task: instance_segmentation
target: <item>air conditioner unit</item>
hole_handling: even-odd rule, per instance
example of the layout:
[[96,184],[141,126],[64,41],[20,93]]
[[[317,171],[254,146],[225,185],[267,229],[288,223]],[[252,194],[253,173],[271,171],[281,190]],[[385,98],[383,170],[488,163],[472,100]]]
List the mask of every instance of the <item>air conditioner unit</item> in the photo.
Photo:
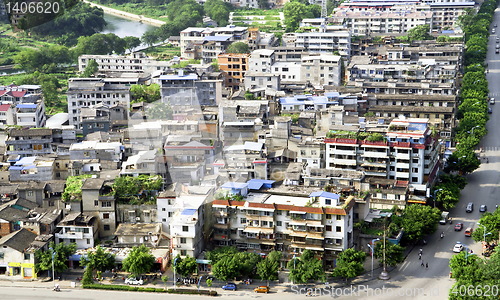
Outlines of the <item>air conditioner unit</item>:
[[176,245],[177,248],[181,248],[181,245]]
[[334,222],[332,220],[328,220],[328,224],[332,224]]
[[136,217],[136,221],[140,221],[140,217]]

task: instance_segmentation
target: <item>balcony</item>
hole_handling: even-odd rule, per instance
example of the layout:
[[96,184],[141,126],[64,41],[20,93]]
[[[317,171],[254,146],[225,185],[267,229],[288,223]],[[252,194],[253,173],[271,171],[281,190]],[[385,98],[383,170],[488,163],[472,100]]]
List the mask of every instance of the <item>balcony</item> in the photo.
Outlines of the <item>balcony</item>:
[[409,163],[396,163],[396,168],[407,169],[411,168],[410,167]]
[[369,151],[365,149],[365,150],[362,154],[361,152],[361,157],[378,158],[387,158],[388,156],[387,152],[383,152]]
[[351,156],[356,154],[356,149],[348,150],[340,150],[332,148],[331,150],[330,148],[330,153],[337,155],[351,155]]
[[82,232],[70,232],[62,233],[62,230],[61,233],[56,233],[56,238],[69,239],[83,239],[84,237],[84,233]]
[[362,163],[361,166],[366,167],[378,167],[385,168],[387,166],[387,162],[379,162],[375,161],[373,162],[367,161],[366,161]]
[[229,229],[230,227],[229,225],[231,224],[227,223],[214,223],[214,228],[223,229]]
[[226,241],[230,239],[229,235],[225,234],[214,234],[213,237],[214,240],[225,241]]
[[338,159],[334,158],[333,161],[334,164],[339,165],[356,165],[357,163],[358,162],[354,159]]

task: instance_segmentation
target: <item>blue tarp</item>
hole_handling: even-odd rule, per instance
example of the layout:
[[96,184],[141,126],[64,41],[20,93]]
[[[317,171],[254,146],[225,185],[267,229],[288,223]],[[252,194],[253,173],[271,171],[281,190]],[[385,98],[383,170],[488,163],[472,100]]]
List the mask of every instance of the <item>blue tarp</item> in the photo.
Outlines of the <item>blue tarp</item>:
[[264,188],[271,188],[273,184],[276,181],[271,180],[253,179],[252,179],[247,182],[248,184],[248,188],[251,190],[258,190],[262,188],[264,185]]
[[184,209],[181,214],[182,215],[193,215],[195,214],[197,210],[195,209]]
[[309,197],[322,197],[332,199],[339,199],[340,197],[340,195],[333,193],[322,191],[317,191],[319,192],[314,192],[309,195]]

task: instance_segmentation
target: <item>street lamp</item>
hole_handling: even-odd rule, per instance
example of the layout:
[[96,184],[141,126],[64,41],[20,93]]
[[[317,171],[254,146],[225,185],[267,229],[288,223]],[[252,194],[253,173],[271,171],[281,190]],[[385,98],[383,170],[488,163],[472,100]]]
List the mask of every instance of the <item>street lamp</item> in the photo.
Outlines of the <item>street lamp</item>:
[[390,277],[387,271],[386,266],[386,228],[385,219],[384,221],[384,228],[383,247],[384,245],[383,252],[383,270],[379,276],[379,279],[383,280],[387,280],[391,278]]
[[437,192],[444,190],[442,189],[438,189],[434,191],[433,196],[433,205],[435,209],[436,197]]
[[474,129],[480,127],[479,125],[475,126],[470,130],[472,131],[467,131],[472,135],[473,135]]
[[56,253],[54,249],[51,247],[48,249],[51,250],[52,254],[51,252],[52,260],[51,258],[52,262],[52,280],[55,281],[55,274],[54,261]]
[[376,241],[380,241],[380,240],[378,237],[377,239],[373,239],[371,242],[371,244],[367,244],[371,251],[371,277],[373,277],[374,265],[374,249],[375,245],[374,242]]
[[490,235],[491,233],[492,232],[486,233],[486,226],[483,225],[478,222],[477,225],[478,225],[483,227],[483,243],[486,244],[485,239],[486,235]]
[[469,248],[467,247],[465,247],[466,251],[465,255],[466,263],[468,262],[468,256],[472,256],[476,255],[475,253],[471,253],[469,252]]
[[177,261],[179,258],[180,257],[175,257],[173,263],[174,269],[173,267],[174,271],[174,287],[175,289],[177,285],[175,284],[177,283],[176,276],[176,265]]

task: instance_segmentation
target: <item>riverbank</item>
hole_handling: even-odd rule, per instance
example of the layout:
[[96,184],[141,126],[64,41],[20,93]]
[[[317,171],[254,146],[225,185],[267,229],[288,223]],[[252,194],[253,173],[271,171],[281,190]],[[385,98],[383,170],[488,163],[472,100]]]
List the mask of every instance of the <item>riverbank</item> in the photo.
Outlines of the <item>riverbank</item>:
[[115,9],[107,7],[102,5],[96,4],[86,0],[81,0],[84,2],[96,7],[103,9],[104,13],[131,20],[140,22],[154,26],[159,27],[166,23],[166,22],[159,20],[154,19],[135,14],[130,13]]

